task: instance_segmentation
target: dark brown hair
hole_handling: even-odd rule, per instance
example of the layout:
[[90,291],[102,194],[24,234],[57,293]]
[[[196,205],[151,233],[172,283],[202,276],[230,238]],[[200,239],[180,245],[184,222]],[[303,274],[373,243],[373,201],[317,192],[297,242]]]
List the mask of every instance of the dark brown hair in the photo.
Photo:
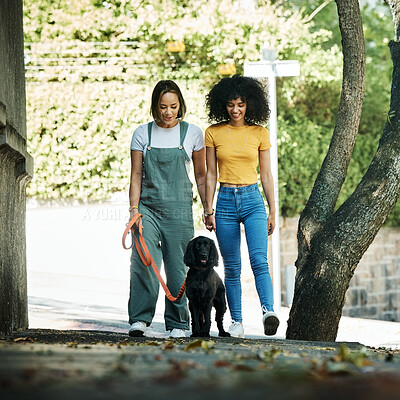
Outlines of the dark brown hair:
[[161,120],[159,111],[161,98],[165,93],[174,93],[178,96],[179,104],[178,118],[183,119],[185,115],[186,111],[186,105],[181,91],[178,86],[174,81],[170,80],[160,80],[156,85],[153,90],[151,104],[151,114],[156,122],[158,122]]

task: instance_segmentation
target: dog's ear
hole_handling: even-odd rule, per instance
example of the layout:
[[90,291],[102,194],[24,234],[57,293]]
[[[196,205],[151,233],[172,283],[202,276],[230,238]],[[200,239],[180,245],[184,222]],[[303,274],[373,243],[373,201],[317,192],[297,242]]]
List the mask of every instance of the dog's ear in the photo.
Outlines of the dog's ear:
[[210,263],[213,267],[218,266],[219,258],[216,246],[213,240],[210,240],[211,242],[210,250],[209,255],[209,261]]
[[195,262],[194,249],[194,239],[193,239],[188,243],[184,256],[184,264],[188,266],[189,267],[193,266],[197,263]]

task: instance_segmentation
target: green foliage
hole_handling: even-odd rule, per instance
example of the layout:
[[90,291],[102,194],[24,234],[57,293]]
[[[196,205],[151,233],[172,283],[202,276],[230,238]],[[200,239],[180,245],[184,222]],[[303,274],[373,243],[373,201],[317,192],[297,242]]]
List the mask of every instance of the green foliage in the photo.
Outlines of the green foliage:
[[332,134],[330,127],[325,127],[311,122],[295,111],[294,111],[289,119],[278,118],[278,126],[279,136],[278,140],[279,158],[279,191],[282,216],[290,216],[299,215],[305,206],[312,189],[313,184],[316,178],[329,145]]
[[391,83],[392,77],[392,64],[388,44],[394,35],[394,31],[392,19],[389,9],[386,7],[378,11],[371,9],[365,8],[363,13],[364,33],[366,48],[366,87],[363,106],[363,112],[359,131],[361,135],[365,134],[369,132],[375,136],[380,136],[382,132],[389,108]]
[[[132,88],[117,82],[106,85],[84,83],[73,85],[67,83],[47,84],[45,90],[37,85],[29,87],[28,104],[28,119],[31,138],[29,142],[29,150],[35,157],[36,170],[34,178],[28,188],[28,195],[46,199],[73,197],[79,199],[105,199],[114,191],[126,190],[128,181],[129,161],[129,142],[132,121],[137,121],[147,104],[144,100],[132,99]],[[141,86],[137,92],[144,93],[147,99],[149,89]],[[115,97],[110,101],[110,89]],[[131,107],[134,100],[135,107]]]
[[[321,44],[330,38],[330,32],[320,29],[311,33],[308,25],[303,24],[303,18],[300,12],[290,12],[282,8],[275,8],[268,4],[259,6],[256,11],[241,7],[239,2],[231,0],[221,0],[217,1],[199,0],[189,3],[172,0],[155,0],[139,1],[111,0],[102,2],[95,0],[75,0],[66,7],[66,3],[47,0],[33,0],[25,0],[25,42],[63,44],[68,42],[77,45],[83,42],[121,42],[132,43],[135,61],[143,67],[139,78],[148,81],[149,77],[154,80],[167,78],[174,79],[199,79],[205,85],[210,86],[221,77],[216,71],[219,64],[235,62],[238,73],[243,72],[243,61],[259,60],[260,49],[266,43],[277,51],[279,58],[286,59],[294,57],[304,65],[304,76],[310,77],[318,75],[317,70],[324,71],[323,76],[330,75],[338,64],[339,54],[337,47],[332,53],[332,68],[327,68],[322,62],[327,55]],[[185,51],[175,53],[167,50],[166,44],[171,41],[181,41],[185,43]],[[337,72],[333,71],[334,77],[338,76]],[[314,58],[310,62],[310,54]],[[65,54],[65,59],[71,54]]]
[[[282,216],[297,216],[304,207],[325,154],[333,131],[341,87],[341,69],[340,38],[334,1],[307,23],[308,16],[316,7],[302,1],[284,2],[256,1],[256,10],[241,8],[240,2],[232,0],[199,0],[191,2],[180,0],[75,0],[68,2],[57,0],[24,0],[24,32],[29,56],[27,82],[29,150],[35,159],[35,176],[28,188],[28,194],[36,198],[53,199],[70,197],[83,200],[105,199],[116,191],[127,191],[130,165],[129,147],[132,131],[140,124],[148,121],[151,90],[159,79],[175,79],[183,91],[189,112],[186,119],[204,129],[208,126],[203,106],[205,94],[221,76],[217,71],[218,64],[235,63],[238,73],[243,73],[243,62],[259,59],[260,49],[266,45],[277,50],[277,59],[299,59],[301,66],[301,77],[277,79],[280,200]],[[367,55],[367,81],[365,101],[359,135],[347,178],[340,196],[339,204],[349,196],[366,170],[375,151],[385,120],[390,97],[391,63],[387,45],[393,29],[389,13],[365,8],[363,12]],[[166,44],[171,41],[185,42],[185,51],[169,52]],[[389,223],[400,224],[393,216]]]
[[[363,107],[358,136],[346,179],[341,191],[338,201],[337,206],[343,203],[352,193],[367,170],[378,146],[379,139],[382,133],[389,109],[392,67],[388,45],[394,34],[392,17],[388,6],[383,3],[377,7],[363,6],[361,11],[363,20],[366,54],[366,83]],[[324,71],[324,75],[319,77],[313,82],[306,80],[305,84],[296,91],[287,96],[288,100],[286,104],[281,101],[285,96],[280,96],[280,114],[285,118],[291,118],[294,108],[309,119],[309,125],[318,124],[323,132],[327,128],[327,135],[331,136],[339,99],[341,87],[341,77],[333,74],[326,74],[322,65],[317,71]],[[338,22],[336,5],[333,1],[316,14],[312,20],[311,31],[315,32],[322,28],[327,29],[333,34],[320,44],[327,51],[342,45]],[[322,2],[305,2],[301,0],[295,0],[289,3],[284,1],[284,7],[302,9],[305,15],[310,15]],[[395,226],[400,226],[400,202],[398,202],[386,221],[386,225]],[[315,170],[311,180],[306,174],[301,177],[312,186],[316,175]],[[321,63],[326,63],[328,69],[332,69],[332,59],[320,59]],[[287,198],[282,206],[283,212],[286,203],[293,204],[291,198]],[[305,154],[315,154],[312,149],[306,148]],[[280,201],[288,195],[282,191]],[[319,171],[320,161],[317,156],[316,161]],[[338,69],[333,69],[338,74],[342,74]],[[282,86],[288,85],[285,79]],[[302,204],[307,200],[308,194]]]

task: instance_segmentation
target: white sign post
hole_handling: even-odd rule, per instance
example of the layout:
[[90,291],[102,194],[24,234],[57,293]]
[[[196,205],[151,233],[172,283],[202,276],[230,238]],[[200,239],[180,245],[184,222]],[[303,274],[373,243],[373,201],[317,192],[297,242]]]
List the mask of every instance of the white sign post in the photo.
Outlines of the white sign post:
[[[280,249],[279,226],[279,197],[278,174],[277,130],[277,113],[276,90],[276,77],[296,76],[300,76],[300,65],[298,60],[288,60],[284,61],[276,60],[263,60],[255,62],[246,62],[244,65],[244,75],[259,78],[268,78],[269,103],[270,109],[269,129],[271,144],[271,169],[274,181],[275,206],[276,210],[276,227],[272,237],[272,260],[273,282],[274,306],[276,311],[279,311],[281,304],[281,288],[280,265]],[[273,54],[272,50],[269,54]]]

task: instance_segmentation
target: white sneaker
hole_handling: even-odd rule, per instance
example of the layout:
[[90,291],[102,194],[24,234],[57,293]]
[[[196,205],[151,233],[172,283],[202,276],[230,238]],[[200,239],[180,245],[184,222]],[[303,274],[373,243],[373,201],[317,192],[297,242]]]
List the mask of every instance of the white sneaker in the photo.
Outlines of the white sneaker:
[[244,331],[243,324],[240,322],[239,322],[232,320],[232,323],[229,328],[228,331],[231,336],[232,337],[243,338],[244,336]]
[[136,337],[142,337],[146,335],[147,327],[146,323],[142,321],[137,321],[132,324],[130,329],[129,332],[129,336]]
[[170,333],[169,337],[172,338],[186,338],[186,331],[182,329],[176,328],[175,328],[171,330]]
[[271,311],[268,311],[264,313],[262,320],[264,328],[264,331],[265,335],[269,335],[270,336],[275,335],[280,322],[279,321],[278,317],[275,313]]

